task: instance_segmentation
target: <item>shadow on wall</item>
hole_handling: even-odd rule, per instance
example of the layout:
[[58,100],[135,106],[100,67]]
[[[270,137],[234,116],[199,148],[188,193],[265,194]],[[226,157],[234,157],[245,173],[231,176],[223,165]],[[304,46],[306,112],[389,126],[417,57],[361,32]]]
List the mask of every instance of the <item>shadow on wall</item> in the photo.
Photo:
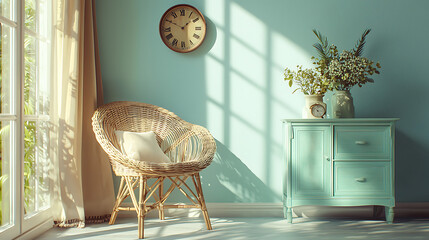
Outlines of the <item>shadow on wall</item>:
[[205,197],[208,202],[243,202],[247,203],[252,202],[279,202],[281,199],[254,174],[247,166],[224,145],[220,142],[216,140],[217,147],[217,151],[212,163],[209,167],[210,171],[202,171],[202,179],[203,189]]
[[[423,190],[422,185],[416,185],[416,182],[421,181],[422,176],[427,176],[427,161],[421,161],[428,158],[429,154],[429,149],[422,144],[405,133],[396,129],[396,145],[395,168],[395,175],[396,193],[400,190],[400,194],[396,194],[397,200],[397,202],[413,202],[413,199],[429,199],[429,191]],[[399,147],[400,145],[408,147],[406,149]]]

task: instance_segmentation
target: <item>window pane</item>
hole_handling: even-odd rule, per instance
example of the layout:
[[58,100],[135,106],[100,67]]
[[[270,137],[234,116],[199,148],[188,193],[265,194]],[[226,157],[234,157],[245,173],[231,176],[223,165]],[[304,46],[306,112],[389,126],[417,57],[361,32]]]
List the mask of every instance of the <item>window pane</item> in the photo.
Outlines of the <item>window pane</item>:
[[9,121],[0,121],[0,226],[7,225],[10,223],[11,217],[11,209],[10,205],[11,201],[10,186],[10,179],[11,167],[10,169],[11,161],[11,142],[10,131],[11,125]]
[[24,91],[24,113],[27,115],[31,115],[35,114],[36,110],[36,85],[37,81],[36,76],[36,43],[35,38],[26,34],[24,42],[24,49],[25,53],[24,56],[25,68]]
[[48,16],[46,8],[49,5],[47,1],[25,0],[25,26],[26,24],[24,43],[24,87],[23,91],[24,95],[24,153],[24,212],[26,217],[29,217],[41,210],[50,206],[50,199],[48,193],[49,183],[48,179],[49,153],[48,147],[49,137],[48,115],[49,111],[50,53],[51,55],[48,26],[44,26],[48,23]]
[[50,61],[51,53],[50,44],[45,42],[39,41],[37,46],[38,50],[37,57],[38,57],[37,76],[38,81],[37,84],[37,104],[38,112],[39,116],[48,115],[49,113],[50,86],[51,71],[50,66],[51,66]]
[[0,24],[1,37],[0,40],[0,57],[1,61],[0,68],[0,88],[1,100],[0,98],[1,104],[0,113],[5,113],[3,114],[11,113],[11,81],[12,77],[11,73],[12,73],[11,69],[12,57],[12,34],[13,32],[11,28],[3,24]]
[[24,152],[25,150],[24,159],[24,202],[25,206],[24,210],[26,215],[31,214],[49,206],[49,199],[48,190],[49,186],[48,181],[48,170],[49,164],[48,159],[48,126],[47,122],[41,121],[26,121],[24,125]]
[[36,8],[37,12],[37,23],[38,21],[37,27],[37,31],[41,36],[45,38],[50,39],[52,27],[51,22],[52,19],[51,14],[51,9],[52,1],[50,0],[39,0]]
[[12,0],[0,0],[0,15],[2,16],[10,19],[13,20],[12,5],[14,1]]
[[35,200],[35,170],[36,148],[35,150],[36,142],[36,131],[35,122],[31,121],[26,121],[24,125],[24,185],[24,192],[25,200],[24,198],[25,209],[25,213],[33,212],[35,209],[34,198]]
[[36,144],[37,152],[36,150],[35,175],[34,177],[36,182],[35,205],[37,212],[50,206],[49,183],[49,168],[50,164],[49,145],[49,122],[45,121],[38,121],[36,124]]
[[25,0],[25,26],[29,29],[36,31],[36,0]]

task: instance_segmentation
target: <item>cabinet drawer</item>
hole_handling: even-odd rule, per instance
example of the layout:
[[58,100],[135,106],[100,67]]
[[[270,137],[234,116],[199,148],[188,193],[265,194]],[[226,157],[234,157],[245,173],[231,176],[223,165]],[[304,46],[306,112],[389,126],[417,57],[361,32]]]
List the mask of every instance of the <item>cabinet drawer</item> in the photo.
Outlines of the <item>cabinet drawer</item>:
[[374,196],[378,197],[385,196],[389,196],[391,193],[390,162],[334,162],[334,196],[345,196],[358,197],[365,196]]
[[391,147],[390,126],[334,126],[334,159],[345,160],[358,160],[362,159],[369,160],[373,159],[378,160],[380,159],[387,160],[391,159]]

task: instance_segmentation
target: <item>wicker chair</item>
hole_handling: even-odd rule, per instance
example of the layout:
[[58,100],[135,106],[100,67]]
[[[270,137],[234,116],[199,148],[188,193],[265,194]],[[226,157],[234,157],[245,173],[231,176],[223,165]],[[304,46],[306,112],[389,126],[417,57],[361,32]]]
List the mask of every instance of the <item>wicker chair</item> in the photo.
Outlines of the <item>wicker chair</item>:
[[[107,104],[97,109],[92,118],[93,129],[98,141],[109,157],[114,174],[121,177],[120,186],[109,224],[114,224],[119,210],[137,211],[138,223],[138,238],[144,238],[144,217],[151,210],[158,209],[160,219],[164,219],[164,209],[171,208],[201,208],[208,231],[212,229],[203,194],[199,172],[211,164],[216,150],[216,144],[208,130],[200,126],[188,123],[173,113],[160,107],[143,103],[122,101]],[[158,143],[163,151],[173,163],[150,163],[131,159],[122,153],[115,135],[115,130],[138,132],[144,132],[151,131],[155,132]],[[191,201],[192,205],[170,205],[164,204],[172,191],[177,188]],[[122,207],[121,203],[130,195],[134,208]],[[194,192],[185,181],[190,178],[195,188]],[[170,187],[164,189],[164,183],[167,179],[171,181]],[[137,200],[134,192],[135,188],[139,188],[139,195]],[[147,202],[153,196],[154,203]],[[154,183],[149,183],[148,179],[153,179]]]

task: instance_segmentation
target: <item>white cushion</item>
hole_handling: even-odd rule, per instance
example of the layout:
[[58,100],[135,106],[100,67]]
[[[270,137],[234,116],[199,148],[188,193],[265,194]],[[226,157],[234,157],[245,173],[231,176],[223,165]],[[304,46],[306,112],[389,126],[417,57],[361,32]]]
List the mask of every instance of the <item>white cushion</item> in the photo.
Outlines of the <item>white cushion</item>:
[[121,148],[122,153],[126,154],[130,158],[139,161],[143,161],[157,163],[171,163],[170,159],[165,155],[157,143],[155,133],[151,131],[149,132],[137,132],[119,131],[115,131],[117,138]]

